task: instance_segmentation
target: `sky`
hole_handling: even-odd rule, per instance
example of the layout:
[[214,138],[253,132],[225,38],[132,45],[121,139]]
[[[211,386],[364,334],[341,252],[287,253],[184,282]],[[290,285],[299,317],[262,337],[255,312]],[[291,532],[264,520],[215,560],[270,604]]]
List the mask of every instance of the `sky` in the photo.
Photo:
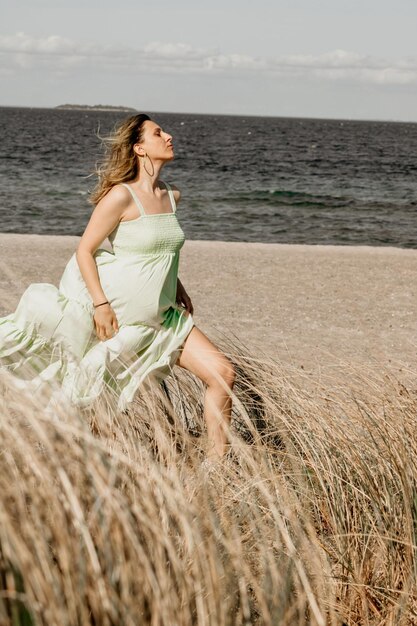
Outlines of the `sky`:
[[129,106],[144,112],[170,112],[411,121],[417,122],[417,0],[257,0],[249,3],[236,0],[211,0],[204,3],[199,0],[65,0],[0,0],[0,106],[52,107],[61,104],[104,104]]

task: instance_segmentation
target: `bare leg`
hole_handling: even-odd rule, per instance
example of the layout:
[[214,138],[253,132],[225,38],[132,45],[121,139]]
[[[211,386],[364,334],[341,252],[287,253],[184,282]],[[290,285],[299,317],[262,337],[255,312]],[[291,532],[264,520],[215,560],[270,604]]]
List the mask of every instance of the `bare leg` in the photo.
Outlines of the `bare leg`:
[[230,392],[233,386],[236,374],[232,363],[207,337],[200,329],[194,326],[187,338],[176,364],[190,371],[203,381],[207,386],[204,399],[204,415],[206,423],[209,447],[207,453],[207,457],[214,460],[223,457],[227,450],[228,442],[226,433],[223,427],[224,422],[230,425],[232,404]]

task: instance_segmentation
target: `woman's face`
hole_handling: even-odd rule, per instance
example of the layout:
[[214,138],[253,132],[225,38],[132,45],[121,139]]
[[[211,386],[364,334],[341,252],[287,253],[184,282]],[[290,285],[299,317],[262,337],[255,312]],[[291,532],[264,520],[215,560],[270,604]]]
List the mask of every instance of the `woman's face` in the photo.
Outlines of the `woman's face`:
[[144,138],[141,143],[136,145],[143,148],[138,153],[143,155],[147,153],[151,159],[170,160],[174,158],[174,152],[172,142],[172,136],[166,132],[157,124],[153,121],[147,119],[144,123]]

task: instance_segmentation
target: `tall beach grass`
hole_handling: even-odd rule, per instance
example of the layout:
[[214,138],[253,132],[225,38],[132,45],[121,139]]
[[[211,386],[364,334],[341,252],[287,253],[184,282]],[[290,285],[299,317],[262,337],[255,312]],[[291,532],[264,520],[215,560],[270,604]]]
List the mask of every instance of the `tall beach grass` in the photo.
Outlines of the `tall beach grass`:
[[230,435],[230,450],[220,465],[208,474],[201,468],[206,443],[202,383],[180,367],[161,385],[145,385],[128,411],[116,413],[107,404],[79,411],[64,405],[48,413],[40,399],[17,388],[12,373],[1,372],[0,475],[0,624],[56,626],[190,626],[401,625],[417,623],[416,569],[417,521],[417,394],[382,370],[352,371],[349,377],[319,380],[304,379],[273,359],[255,355],[234,339],[225,337],[220,347],[234,362],[237,370]]

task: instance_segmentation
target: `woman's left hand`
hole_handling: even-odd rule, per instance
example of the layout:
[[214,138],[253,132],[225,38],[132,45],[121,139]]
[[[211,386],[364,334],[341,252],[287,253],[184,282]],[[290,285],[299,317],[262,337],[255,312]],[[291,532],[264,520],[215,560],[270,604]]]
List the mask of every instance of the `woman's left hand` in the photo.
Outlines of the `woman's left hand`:
[[177,285],[177,289],[176,300],[177,304],[185,307],[188,313],[192,315],[194,310],[191,300],[181,282],[178,279]]

